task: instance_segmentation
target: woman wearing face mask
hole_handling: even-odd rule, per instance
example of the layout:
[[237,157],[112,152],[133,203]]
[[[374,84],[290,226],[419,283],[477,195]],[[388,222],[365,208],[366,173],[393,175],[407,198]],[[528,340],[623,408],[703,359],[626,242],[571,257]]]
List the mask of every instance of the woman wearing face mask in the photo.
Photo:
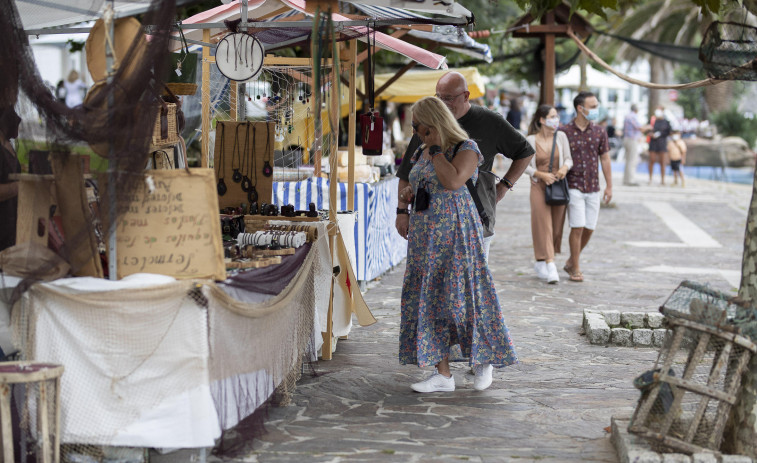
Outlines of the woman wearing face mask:
[[[566,206],[552,206],[545,203],[545,187],[565,177],[573,164],[568,139],[565,133],[557,130],[559,125],[559,117],[555,108],[549,105],[539,105],[529,126],[528,142],[533,146],[536,152],[525,172],[532,179],[530,193],[532,238],[536,262],[535,270],[539,278],[553,284],[559,281],[558,271],[554,262],[555,252],[559,252],[565,216]],[[554,156],[550,172],[550,161],[554,146]]]
[[665,185],[665,159],[667,151],[667,139],[671,132],[671,126],[668,120],[665,120],[664,107],[659,105],[655,111],[655,118],[652,129],[652,133],[649,145],[649,183],[652,183],[653,172],[655,163],[659,163],[661,180],[661,185]]

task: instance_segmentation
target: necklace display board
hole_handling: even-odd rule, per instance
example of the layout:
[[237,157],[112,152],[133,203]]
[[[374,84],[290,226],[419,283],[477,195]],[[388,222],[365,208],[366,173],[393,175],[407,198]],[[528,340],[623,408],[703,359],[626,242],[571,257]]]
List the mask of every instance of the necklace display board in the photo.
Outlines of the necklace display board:
[[273,158],[275,122],[227,121],[218,121],[216,128],[214,166],[216,177],[216,190],[220,207],[238,207],[243,204],[248,205],[255,201],[259,204],[271,203],[273,178],[266,170],[271,168],[269,160]]

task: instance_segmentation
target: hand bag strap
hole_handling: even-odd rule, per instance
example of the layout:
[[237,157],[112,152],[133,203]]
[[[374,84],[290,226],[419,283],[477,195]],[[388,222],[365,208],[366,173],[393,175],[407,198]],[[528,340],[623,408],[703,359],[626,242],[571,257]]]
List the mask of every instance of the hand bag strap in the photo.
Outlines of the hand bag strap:
[[553,142],[551,152],[550,161],[548,171],[548,173],[552,173],[552,169],[556,144],[557,132],[556,130],[553,136]]
[[[489,224],[489,219],[488,215],[485,211],[484,207],[478,194],[476,187],[471,178],[466,181],[466,185],[473,200],[477,210],[480,216],[483,226],[488,228]],[[453,158],[463,143],[462,141],[455,146],[453,154]]]

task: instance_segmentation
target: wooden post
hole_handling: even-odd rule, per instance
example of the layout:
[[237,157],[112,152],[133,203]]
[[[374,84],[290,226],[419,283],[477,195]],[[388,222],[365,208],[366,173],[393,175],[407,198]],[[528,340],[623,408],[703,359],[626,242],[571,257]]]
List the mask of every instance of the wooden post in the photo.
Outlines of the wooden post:
[[[544,69],[542,85],[542,104],[554,105],[554,96],[555,92],[554,88],[555,72],[555,35],[552,33],[546,33],[543,38],[545,47],[544,50]],[[546,24],[551,26],[555,24],[555,15],[553,10],[546,13]]]
[[347,209],[354,211],[355,158],[355,142],[356,120],[356,103],[357,55],[357,39],[349,41],[349,56],[348,61],[349,65],[349,105],[348,128],[348,192]]
[[[209,166],[209,152],[210,116],[210,51],[209,47],[204,46],[202,56],[202,71],[201,120],[202,139],[201,146],[201,167],[205,168]],[[210,42],[210,29],[203,29],[203,40],[206,44]]]
[[231,80],[230,83],[230,106],[229,115],[231,121],[238,121],[238,113],[239,111],[238,106],[239,96],[238,94],[239,82]]

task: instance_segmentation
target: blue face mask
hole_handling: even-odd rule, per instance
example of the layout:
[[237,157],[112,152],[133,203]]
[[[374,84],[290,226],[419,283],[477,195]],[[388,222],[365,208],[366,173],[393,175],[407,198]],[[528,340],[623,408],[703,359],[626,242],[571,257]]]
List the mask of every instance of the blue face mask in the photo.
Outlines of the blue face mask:
[[595,109],[590,109],[586,115],[585,113],[585,117],[590,121],[595,121],[599,119],[599,109],[597,108],[593,108]]

